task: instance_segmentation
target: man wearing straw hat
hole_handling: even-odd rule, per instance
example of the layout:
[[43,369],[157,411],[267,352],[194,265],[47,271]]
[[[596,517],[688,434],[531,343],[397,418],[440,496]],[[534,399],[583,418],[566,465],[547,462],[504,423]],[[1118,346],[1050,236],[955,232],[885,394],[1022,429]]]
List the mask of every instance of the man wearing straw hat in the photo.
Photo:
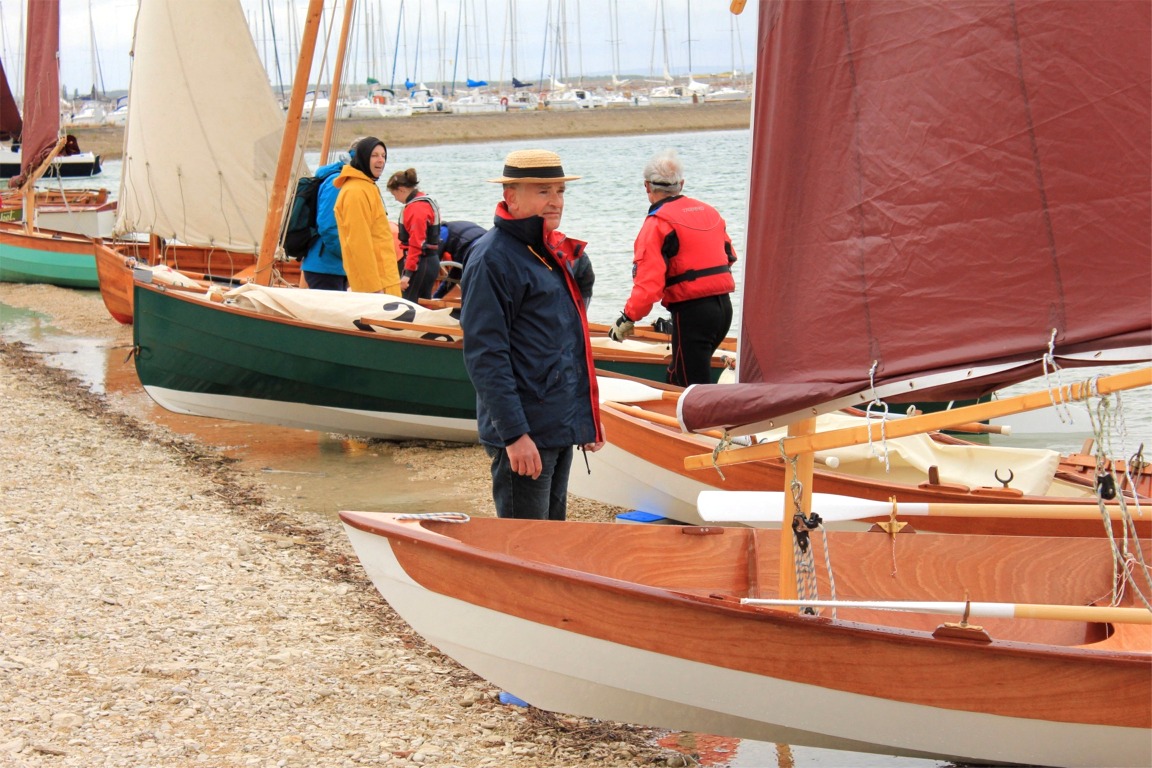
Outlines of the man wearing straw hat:
[[559,156],[547,150],[519,150],[507,155],[502,176],[488,181],[503,184],[503,200],[497,205],[493,227],[473,244],[462,278],[462,325],[465,363],[476,392],[479,438],[492,460],[493,499],[499,517],[563,520],[566,516],[567,487],[574,445],[594,452],[603,446],[596,384],[584,304],[578,287],[566,264],[559,227],[567,182],[580,178],[564,174]]

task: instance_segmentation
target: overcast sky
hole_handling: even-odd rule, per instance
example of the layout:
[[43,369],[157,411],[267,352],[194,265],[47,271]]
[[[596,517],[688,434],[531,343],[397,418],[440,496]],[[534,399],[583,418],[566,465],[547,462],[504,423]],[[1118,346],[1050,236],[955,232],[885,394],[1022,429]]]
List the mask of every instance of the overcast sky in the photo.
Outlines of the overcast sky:
[[[411,78],[431,83],[456,75],[456,79],[508,80],[513,74],[525,82],[553,76],[566,81],[613,72],[645,78],[662,76],[666,55],[670,73],[681,78],[691,70],[696,76],[752,68],[755,57],[756,2],[750,2],[741,17],[732,17],[725,0],[427,0],[358,0],[346,83],[363,83],[370,76],[386,84]],[[129,79],[129,53],[137,0],[61,0],[61,81],[69,91],[89,92],[94,82],[100,91],[126,90]],[[274,39],[280,51],[280,67],[285,81],[294,67],[290,62],[289,39],[300,35],[299,21],[288,23],[291,10],[302,21],[308,0],[241,0],[273,83],[277,84]],[[0,0],[0,52],[14,92],[22,91],[22,82],[15,82],[21,67],[24,0]],[[325,19],[336,8],[335,41],[345,0],[325,0]],[[515,9],[515,36],[508,21],[510,7]],[[514,39],[516,71],[512,71]]]

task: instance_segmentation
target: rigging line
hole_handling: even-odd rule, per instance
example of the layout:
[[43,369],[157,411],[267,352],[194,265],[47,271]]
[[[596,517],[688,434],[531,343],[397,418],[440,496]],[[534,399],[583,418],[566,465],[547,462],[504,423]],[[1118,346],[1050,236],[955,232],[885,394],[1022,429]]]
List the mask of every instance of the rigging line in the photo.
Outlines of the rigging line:
[[862,99],[846,0],[840,0],[839,5],[844,38],[844,57],[849,76],[851,97],[852,144],[850,151],[852,155],[852,166],[855,173],[855,186],[856,198],[855,213],[857,228],[857,272],[859,276],[859,289],[864,318],[865,334],[871,347],[869,353],[878,359],[881,355],[877,348],[878,341],[873,326],[871,303],[869,299],[867,278],[868,270],[864,262],[866,255],[863,245],[865,241],[864,202],[866,195],[863,187],[864,171],[861,130],[862,120],[860,104]]
[[[1112,605],[1116,605],[1125,593],[1127,585],[1131,587],[1141,602],[1151,609],[1150,599],[1137,581],[1133,570],[1136,565],[1152,589],[1152,576],[1144,559],[1139,537],[1136,532],[1135,523],[1129,509],[1128,500],[1121,487],[1118,498],[1123,535],[1119,544],[1114,535],[1104,493],[1098,484],[1096,494],[1112,555],[1113,567]],[[1096,376],[1090,380],[1089,394],[1085,399],[1094,438],[1098,482],[1107,476],[1115,486],[1115,473],[1111,437],[1115,414],[1109,396],[1099,396],[1097,383],[1100,377]],[[1095,408],[1091,407],[1089,397],[1097,397]],[[1139,510],[1138,495],[1134,493],[1137,506]],[[1117,411],[1121,404],[1118,398]]]
[[1012,35],[1016,57],[1017,75],[1022,98],[1028,135],[1044,228],[1048,243],[1051,272],[1059,302],[1055,309],[1059,316],[1058,327],[1066,327],[1067,315],[1064,286],[1059,260],[1039,148],[1036,136],[1036,129],[1031,100],[1024,75],[1023,55],[1015,0],[1011,0],[1008,4]]
[[869,373],[869,378],[873,399],[865,409],[865,414],[868,421],[868,447],[871,455],[879,455],[873,443],[871,426],[873,410],[873,406],[884,406],[880,416],[880,449],[884,459],[886,473],[890,472],[890,466],[889,451],[886,444],[886,427],[889,417],[889,409],[887,403],[880,398],[876,390],[875,377],[878,366],[878,360],[873,360]]

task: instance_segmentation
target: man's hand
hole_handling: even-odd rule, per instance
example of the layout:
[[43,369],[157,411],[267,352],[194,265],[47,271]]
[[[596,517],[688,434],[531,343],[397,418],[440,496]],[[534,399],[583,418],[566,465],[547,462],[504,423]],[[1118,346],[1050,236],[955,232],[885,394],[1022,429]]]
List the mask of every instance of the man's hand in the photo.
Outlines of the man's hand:
[[629,319],[625,314],[622,313],[609,330],[609,335],[612,340],[619,342],[623,341],[634,334],[634,330],[635,322]]
[[526,433],[505,448],[512,471],[520,475],[538,479],[542,471],[542,462],[537,448],[530,436]]

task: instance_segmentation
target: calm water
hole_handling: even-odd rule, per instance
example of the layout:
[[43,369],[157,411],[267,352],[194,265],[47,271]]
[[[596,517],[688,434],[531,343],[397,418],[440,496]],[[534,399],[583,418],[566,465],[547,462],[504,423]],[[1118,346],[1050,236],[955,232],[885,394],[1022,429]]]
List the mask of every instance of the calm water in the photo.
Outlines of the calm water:
[[[587,241],[597,278],[590,310],[591,321],[612,323],[622,309],[631,287],[632,244],[649,207],[640,176],[645,162],[658,151],[669,147],[677,149],[685,166],[686,192],[716,206],[728,223],[728,231],[740,254],[744,240],[750,131],[718,132],[506,142],[392,149],[380,186],[395,171],[411,167],[417,169],[422,189],[436,199],[445,220],[469,220],[490,228],[496,203],[501,199],[501,187],[484,180],[501,175],[504,157],[514,149],[545,148],[560,153],[566,172],[583,178],[568,184],[562,230],[573,237]],[[102,174],[91,179],[63,179],[63,186],[79,188],[105,187],[117,196],[121,161],[105,161]],[[398,221],[400,207],[386,191],[383,196],[391,220]],[[305,158],[313,169],[319,164],[319,153],[308,153]],[[387,121],[382,121],[378,136],[387,144]],[[738,285],[742,265],[736,265]],[[657,316],[654,311],[647,319],[649,323]]]

